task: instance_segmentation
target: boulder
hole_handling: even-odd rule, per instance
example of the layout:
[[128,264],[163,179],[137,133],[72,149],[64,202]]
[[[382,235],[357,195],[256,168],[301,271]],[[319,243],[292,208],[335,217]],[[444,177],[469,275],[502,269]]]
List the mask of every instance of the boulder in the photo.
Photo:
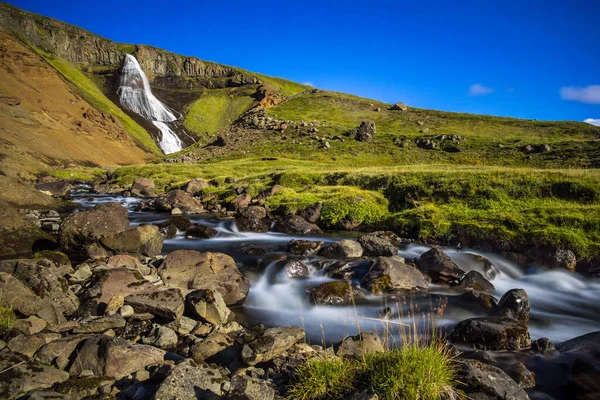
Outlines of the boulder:
[[275,397],[276,391],[272,384],[269,381],[236,373],[231,379],[231,389],[227,399],[236,400],[273,400]]
[[177,320],[183,315],[184,309],[184,301],[181,292],[178,288],[171,288],[162,290],[154,290],[133,294],[125,297],[125,304],[132,306],[136,313],[149,313],[158,316],[167,320]]
[[288,215],[283,221],[279,221],[276,226],[277,231],[282,233],[295,234],[305,235],[312,234],[318,234],[322,233],[321,229],[317,226],[307,221],[301,217],[297,215]]
[[186,231],[185,236],[189,238],[197,238],[208,239],[217,236],[218,231],[212,228],[205,225],[199,224],[192,224]]
[[70,361],[72,355],[80,343],[90,337],[92,335],[71,335],[51,342],[43,346],[35,355],[35,360],[45,364],[51,365],[53,364],[62,369],[66,368]]
[[[16,353],[27,356],[29,358],[33,358],[34,354],[43,346],[51,340],[57,338],[52,336],[48,337],[46,333],[44,334],[39,333],[34,335],[28,336],[21,334],[14,336],[8,341],[6,346],[11,352]],[[58,338],[60,338],[60,334],[47,334],[49,335],[58,335]]]
[[49,244],[54,245],[55,239],[44,232],[30,220],[27,219],[21,214],[11,205],[5,201],[0,199],[0,220],[3,222],[0,225],[0,253],[5,256],[35,252],[39,248],[40,244]]
[[213,363],[226,366],[231,364],[239,354],[239,348],[230,336],[224,333],[215,332],[212,333],[204,339],[196,342],[190,350],[189,356],[198,363],[204,362]]
[[559,249],[555,251],[555,252],[551,263],[553,267],[558,268],[563,268],[574,272],[577,264],[577,259],[575,254],[570,250]]
[[232,314],[225,303],[220,292],[209,289],[201,289],[190,292],[186,297],[185,304],[187,312],[191,315],[199,318],[213,325],[222,325],[227,323],[231,319]]
[[390,240],[383,238],[377,236],[372,234],[368,234],[363,236],[358,239],[358,243],[362,246],[363,250],[363,255],[367,256],[380,257],[394,256],[398,254],[398,249],[392,244]]
[[126,268],[132,270],[139,270],[141,263],[137,258],[130,255],[120,254],[119,255],[115,255],[108,258],[106,262],[106,267],[110,269],[119,268]]
[[150,334],[142,339],[142,343],[145,344],[154,346],[164,350],[174,350],[176,347],[179,339],[175,331],[165,326],[156,325],[151,331]]
[[249,206],[252,199],[248,193],[242,193],[237,196],[230,201],[226,205],[226,209],[229,211],[239,212],[245,209]]
[[358,358],[374,353],[384,351],[383,345],[378,335],[373,332],[365,332],[358,335],[347,337],[335,346],[333,347],[337,349],[337,355],[341,357]]
[[10,307],[15,311],[26,316],[30,316],[38,314],[43,309],[48,306],[47,302],[43,300],[16,278],[8,273],[0,272],[0,292],[3,296],[0,296],[0,305],[4,307]]
[[127,210],[117,203],[107,203],[103,204],[99,204],[89,211],[76,213],[64,219],[61,226],[59,237],[61,248],[67,253],[82,252],[85,247],[94,243],[104,236],[107,236],[124,231],[130,228]]
[[466,346],[481,350],[502,351],[517,351],[529,348],[531,345],[531,339],[527,327],[522,323],[506,317],[485,317],[481,318],[473,318],[462,321],[457,324],[452,331],[449,337],[450,342],[454,344]]
[[40,318],[35,316],[31,316],[25,319],[18,319],[12,322],[12,328],[19,331],[25,335],[30,336],[40,332],[44,330],[47,326],[47,322]]
[[479,271],[472,270],[467,272],[461,280],[458,285],[461,289],[468,290],[472,290],[480,292],[493,292],[495,289],[494,285],[485,278]]
[[583,354],[596,360],[594,361],[600,364],[600,331],[596,331],[577,337],[561,343],[556,346],[558,350],[562,353],[570,352]]
[[353,304],[355,293],[351,285],[346,282],[340,281],[334,281],[321,284],[311,291],[313,301],[317,304],[332,305],[346,305]]
[[193,196],[197,194],[204,189],[209,187],[209,185],[204,179],[198,178],[194,178],[186,183],[184,187],[184,190],[189,194]]
[[260,206],[249,206],[241,212],[241,217],[237,219],[236,224],[239,230],[243,232],[267,232],[269,228],[270,224],[265,219],[267,215],[267,212],[265,208]]
[[[532,342],[531,347],[533,351],[539,354],[544,355],[550,355],[554,354],[558,351],[548,338],[540,338]],[[600,354],[600,350],[599,352],[598,354]]]
[[270,188],[259,193],[256,199],[256,201],[260,204],[264,204],[267,199],[283,189],[284,188],[280,185],[275,185]]
[[156,188],[154,183],[152,179],[148,178],[139,178],[134,180],[130,190],[132,195],[138,197],[152,197],[156,196]]
[[174,367],[166,378],[160,385],[154,396],[154,400],[193,400],[202,399],[213,400],[220,399],[223,394],[222,389],[222,383],[227,380],[227,375],[220,370],[204,364],[196,364],[192,359],[187,359],[182,361]]
[[167,286],[181,289],[182,293],[186,295],[190,292],[197,289],[209,289],[219,291],[228,306],[242,304],[246,298],[250,287],[250,281],[242,275],[233,259],[225,254],[207,252],[203,253],[192,250],[177,250],[168,255],[159,269],[159,275]]
[[360,284],[374,294],[422,291],[428,290],[429,286],[429,279],[417,269],[404,263],[404,259],[398,256],[391,257],[377,257],[371,264],[369,271]]
[[55,368],[34,362],[23,356],[17,355],[3,350],[0,354],[0,370],[2,374],[0,378],[0,398],[13,399],[22,397],[19,395],[38,389],[44,389],[49,388],[58,383],[66,381],[69,377],[68,373]]
[[465,274],[465,272],[458,267],[441,249],[434,247],[419,257],[417,265],[419,269],[430,277],[434,283],[442,283],[457,284],[462,279]]
[[287,251],[295,255],[302,256],[306,256],[304,257],[315,255],[323,245],[325,243],[322,241],[316,241],[300,240],[292,239],[288,244]]
[[286,272],[288,277],[293,278],[298,278],[308,276],[310,273],[308,266],[300,260],[296,259],[290,259],[285,263],[284,268]]
[[526,291],[522,289],[511,289],[505,293],[499,301],[496,313],[498,315],[508,317],[520,321],[527,322],[530,317],[530,313],[531,305]]
[[73,329],[73,333],[77,334],[82,333],[99,333],[104,332],[111,329],[123,328],[126,324],[125,318],[118,314],[107,316],[92,316],[82,320],[79,326]]
[[190,214],[198,213],[202,213],[205,211],[200,201],[184,191],[180,190],[174,190],[167,193],[167,195],[156,200],[155,205],[158,211],[170,211],[176,208],[180,209],[182,212]]
[[304,210],[300,211],[298,215],[307,221],[311,223],[316,223],[319,219],[321,214],[322,208],[322,203],[318,202],[313,204],[312,204],[305,208]]
[[353,240],[346,239],[335,243],[320,250],[318,254],[323,257],[333,259],[348,259],[362,257],[363,253],[363,249],[360,243]]
[[371,142],[376,133],[376,126],[374,122],[370,121],[362,121],[359,127],[355,128],[350,132],[350,136],[354,137],[357,141],[364,142]]
[[69,196],[73,186],[69,183],[65,181],[56,181],[52,182],[40,183],[35,186],[37,190],[50,193],[54,196],[64,197]]
[[152,257],[160,254],[162,249],[164,239],[158,227],[153,225],[142,225],[128,230],[103,237],[100,241],[104,247],[116,253],[124,253],[148,256]]
[[397,102],[392,106],[391,110],[402,111],[407,111],[408,107],[403,103],[401,102]]
[[458,381],[462,383],[458,388],[464,391],[468,398],[477,399],[529,400],[527,393],[513,380],[504,372],[500,369],[494,366],[488,365],[476,360],[464,360],[459,364],[458,373]]
[[280,356],[305,337],[305,333],[303,329],[299,327],[279,327],[268,329],[261,335],[251,342],[244,344],[241,355],[243,361],[249,365],[254,365],[262,362],[266,362],[274,359]]
[[504,370],[508,376],[510,376],[521,388],[526,389],[530,389],[536,387],[535,374],[528,369],[522,362],[518,362],[508,365]]

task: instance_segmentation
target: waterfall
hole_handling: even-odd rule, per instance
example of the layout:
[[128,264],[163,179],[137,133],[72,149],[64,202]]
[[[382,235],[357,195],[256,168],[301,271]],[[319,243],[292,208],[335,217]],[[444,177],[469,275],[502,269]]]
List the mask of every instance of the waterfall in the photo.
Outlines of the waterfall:
[[181,116],[177,117],[174,111],[157,99],[152,93],[149,82],[140,65],[136,58],[127,53],[122,71],[118,93],[121,105],[132,111],[153,123],[159,130],[161,134],[159,145],[165,154],[173,153],[182,149],[183,145],[179,138],[172,129],[170,124],[178,120]]

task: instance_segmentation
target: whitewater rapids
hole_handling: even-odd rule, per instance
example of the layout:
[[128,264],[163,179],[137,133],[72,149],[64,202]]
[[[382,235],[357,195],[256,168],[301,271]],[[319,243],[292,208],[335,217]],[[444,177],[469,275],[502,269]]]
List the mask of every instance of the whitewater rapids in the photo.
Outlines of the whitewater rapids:
[[134,56],[127,54],[123,65],[118,93],[121,105],[141,116],[151,122],[158,128],[161,133],[161,137],[158,145],[165,154],[169,154],[179,151],[183,148],[183,143],[169,125],[181,118],[176,116],[174,111],[164,104],[154,96],[151,90],[149,82],[138,61]]

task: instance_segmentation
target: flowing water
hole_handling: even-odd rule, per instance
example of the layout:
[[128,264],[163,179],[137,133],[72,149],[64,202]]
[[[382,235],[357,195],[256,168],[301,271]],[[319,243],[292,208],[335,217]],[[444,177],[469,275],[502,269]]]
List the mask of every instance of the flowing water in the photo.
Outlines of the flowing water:
[[[353,233],[336,232],[314,237],[303,237],[271,232],[265,233],[238,232],[234,221],[218,221],[210,217],[197,217],[190,220],[215,228],[219,235],[210,239],[185,238],[182,232],[176,238],[166,240],[162,250],[164,254],[180,249],[221,252],[231,255],[236,261],[241,271],[251,279],[252,284],[248,298],[244,305],[234,310],[239,318],[269,326],[299,325],[305,328],[308,337],[314,342],[337,342],[345,336],[368,330],[392,332],[390,337],[398,336],[402,329],[401,323],[422,323],[421,316],[430,310],[438,309],[440,317],[436,324],[445,332],[457,322],[470,317],[481,316],[467,310],[451,301],[446,305],[438,306],[446,296],[456,295],[447,288],[433,286],[428,294],[409,296],[368,296],[352,306],[314,306],[308,299],[309,290],[321,283],[333,280],[322,273],[321,265],[327,261],[318,256],[303,259],[310,268],[310,276],[303,279],[290,279],[284,271],[282,257],[287,255],[286,248],[291,239],[320,240],[329,243],[346,238]],[[540,268],[524,268],[493,253],[464,249],[444,248],[445,252],[465,271],[474,270],[484,272],[490,260],[499,272],[492,282],[495,286],[494,296],[499,298],[509,289],[522,288],[527,291],[532,305],[531,320],[528,324],[532,339],[547,337],[554,342],[559,342],[600,329],[600,281],[564,271],[547,271]],[[129,209],[132,225],[163,222],[171,217],[165,214],[132,211],[139,199],[84,194],[76,200],[86,209],[102,202],[116,201]],[[429,249],[426,245],[410,244],[400,249],[399,254],[408,260],[416,258]],[[266,250],[265,255],[247,255],[244,251],[248,246],[260,247]],[[388,323],[378,318],[384,307],[391,307]],[[358,260],[358,265],[366,269],[369,263]]]
[[181,118],[181,116],[176,116],[176,112],[158,100],[152,93],[149,82],[138,61],[134,56],[127,53],[121,73],[120,85],[118,91],[121,105],[125,107],[149,121],[153,123],[161,133],[161,137],[158,144],[165,154],[177,152],[183,148],[183,144],[172,128],[172,124]]

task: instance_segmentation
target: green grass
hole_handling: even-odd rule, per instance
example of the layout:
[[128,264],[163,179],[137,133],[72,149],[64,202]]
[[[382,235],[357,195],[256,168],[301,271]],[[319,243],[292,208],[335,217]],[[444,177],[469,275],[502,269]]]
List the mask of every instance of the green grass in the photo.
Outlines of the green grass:
[[280,89],[280,94],[286,97],[292,96],[311,89],[312,87],[305,85],[292,81],[285,79],[242,70],[239,71],[245,74],[258,78],[262,82],[272,85]]
[[113,115],[119,119],[130,136],[140,147],[156,155],[162,155],[162,153],[148,132],[122,111],[119,107],[109,100],[95,84],[79,69],[66,61],[48,54],[39,49],[33,48],[39,54],[63,76],[79,90],[83,98],[95,108]]
[[82,168],[75,168],[59,170],[51,171],[51,175],[59,179],[75,180],[84,181],[92,181],[97,178],[102,177],[106,177],[106,170],[99,168]]
[[131,54],[135,52],[137,48],[138,47],[134,44],[118,43],[117,44],[117,48],[122,52],[127,54]]
[[5,332],[11,329],[13,323],[16,318],[11,307],[1,306],[0,304],[0,332]]
[[248,110],[255,101],[253,95],[256,89],[255,87],[240,89],[219,89],[205,90],[199,98],[192,103],[185,117],[184,126],[191,131],[199,135],[207,134],[212,135],[228,127],[234,121],[240,117],[242,113]]
[[349,360],[333,357],[309,359],[306,363],[298,367],[293,383],[288,392],[288,399],[316,400],[325,399],[337,399],[356,390],[369,389],[383,400],[405,399],[438,400],[446,394],[452,393],[456,384],[456,375],[453,357],[444,345],[436,341],[429,344],[406,344],[400,347],[368,355],[362,358]]

